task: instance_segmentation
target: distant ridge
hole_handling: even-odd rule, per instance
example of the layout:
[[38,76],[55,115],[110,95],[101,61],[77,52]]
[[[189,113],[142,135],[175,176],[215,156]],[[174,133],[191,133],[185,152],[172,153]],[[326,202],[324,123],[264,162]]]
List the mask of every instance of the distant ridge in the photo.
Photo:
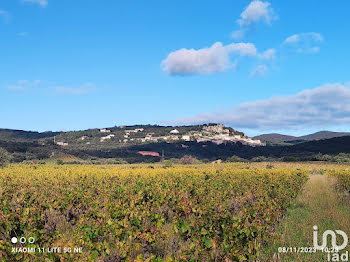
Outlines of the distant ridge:
[[297,136],[292,136],[274,133],[268,134],[263,134],[258,136],[252,137],[255,139],[264,140],[262,141],[278,143],[287,142],[291,142],[295,141],[302,142],[318,140],[336,138],[334,137],[350,136],[350,132],[340,132],[324,131],[320,131],[315,133],[307,135],[296,137]]
[[286,135],[275,133],[271,133],[269,134],[264,134],[257,136],[254,137],[254,139],[257,139],[269,142],[281,142],[294,140],[298,139],[297,137]]
[[0,128],[0,140],[11,141],[29,141],[50,137],[52,137],[61,133],[62,132],[50,132],[52,131],[43,132],[29,131],[10,129],[6,129]]
[[308,141],[313,140],[328,139],[338,137],[346,136],[350,136],[350,132],[339,132],[325,131],[321,131],[313,134],[308,135],[299,137],[299,139],[308,140]]
[[[177,132],[169,133],[174,131],[174,127],[149,125],[143,126],[124,126],[105,129],[92,129],[80,131],[60,132],[46,132],[42,133],[18,130],[0,129],[0,148],[4,149],[10,154],[12,162],[37,161],[64,161],[73,163],[83,161],[98,163],[104,163],[108,161],[116,163],[156,162],[161,160],[160,155],[164,155],[164,159],[178,159],[190,155],[200,160],[207,161],[215,161],[219,159],[229,161],[239,158],[252,161],[319,161],[350,162],[350,133],[323,131],[300,137],[289,136],[278,134],[267,134],[263,136],[258,136],[259,140],[272,138],[280,142],[268,143],[263,146],[251,146],[242,142],[215,143],[208,140],[202,141],[188,140],[188,134],[194,134],[202,131],[203,135],[198,139],[203,139],[205,133],[212,129],[216,132],[223,128],[225,134],[229,133],[233,137],[244,134],[236,130],[213,125],[197,126],[176,126]],[[175,140],[158,139],[163,136],[174,136],[182,137]],[[158,156],[143,155],[138,152],[156,152]],[[138,142],[137,139],[147,138],[151,141]],[[61,156],[74,156],[75,158]]]

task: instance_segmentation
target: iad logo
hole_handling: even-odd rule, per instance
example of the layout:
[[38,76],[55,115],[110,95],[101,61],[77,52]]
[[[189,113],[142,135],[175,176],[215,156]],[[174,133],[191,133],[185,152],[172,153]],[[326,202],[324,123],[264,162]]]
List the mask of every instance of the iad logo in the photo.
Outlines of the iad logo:
[[[347,247],[348,243],[348,239],[347,234],[343,231],[339,230],[335,230],[335,232],[331,230],[327,230],[323,233],[322,238],[322,243],[320,246],[318,243],[318,228],[316,225],[312,228],[314,229],[313,236],[313,240],[314,248],[318,250],[322,250],[324,252],[328,253],[327,255],[328,261],[348,261],[348,250],[344,253],[340,254],[339,251],[342,250]],[[337,234],[343,237],[343,242],[342,244],[338,246],[337,243]],[[328,248],[327,244],[327,240],[328,236],[331,236],[331,242],[332,248]]]
[[[314,229],[313,236],[313,241],[314,247],[318,250],[324,250],[327,246],[327,238],[329,234],[331,237],[331,242],[332,246],[334,249],[339,251],[345,248],[348,244],[348,239],[347,234],[343,231],[339,230],[335,230],[335,232],[331,230],[326,230],[323,234],[322,240],[322,244],[320,245],[318,245],[318,231],[317,233],[318,228],[316,225],[312,228]],[[342,245],[338,246],[337,243],[337,238],[336,233],[342,236],[343,237],[343,241]]]

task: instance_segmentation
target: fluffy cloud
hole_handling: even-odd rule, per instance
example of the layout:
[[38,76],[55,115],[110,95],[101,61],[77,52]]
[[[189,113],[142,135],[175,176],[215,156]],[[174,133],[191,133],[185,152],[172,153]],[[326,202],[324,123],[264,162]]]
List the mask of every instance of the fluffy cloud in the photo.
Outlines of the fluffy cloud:
[[321,42],[323,41],[323,37],[321,34],[313,32],[311,32],[307,33],[295,34],[290,36],[285,39],[284,43],[289,44],[298,43],[302,41],[310,41]]
[[256,56],[257,54],[257,50],[254,44],[250,43],[233,43],[226,46],[225,47],[229,53],[233,53],[232,52],[242,56]]
[[257,51],[253,43],[234,43],[224,46],[221,42],[217,42],[210,47],[196,50],[194,49],[187,49],[183,48],[179,50],[170,53],[167,58],[162,61],[161,66],[164,72],[170,75],[182,75],[205,74],[209,74],[217,72],[223,72],[235,65],[230,63],[230,55],[234,54],[238,56],[257,56]]
[[268,130],[285,129],[295,129],[315,127],[322,127],[335,125],[350,124],[350,83],[342,84],[336,83],[334,84],[328,84],[312,89],[302,91],[294,95],[286,96],[279,96],[264,100],[241,104],[235,107],[230,110],[205,114],[200,114],[194,117],[182,119],[174,122],[178,124],[192,124],[218,122],[228,124],[236,128],[242,128]]
[[295,34],[290,36],[285,39],[284,44],[289,46],[293,48],[299,53],[316,53],[320,51],[320,47],[316,44],[322,43],[324,39],[322,35],[318,33],[312,32],[307,32],[309,33],[305,33]]
[[296,34],[295,34],[293,35],[292,35],[286,38],[284,42],[285,43],[290,44],[292,43],[296,43],[300,41],[300,35]]
[[266,60],[273,60],[275,58],[275,54],[276,52],[274,48],[272,48],[267,50],[258,56],[261,57],[259,58]]
[[270,24],[272,20],[274,20],[276,17],[272,8],[271,7],[269,2],[265,2],[258,0],[253,0],[241,14],[241,18],[237,21],[240,26],[248,26],[254,23],[261,21],[265,22],[266,24]]
[[253,70],[251,73],[252,78],[253,77],[262,76],[266,75],[266,74],[268,70],[267,66],[262,64],[263,65],[259,65],[255,68]]
[[277,16],[272,8],[270,3],[258,0],[254,0],[244,9],[239,18],[237,22],[241,29],[236,30],[231,33],[231,38],[235,40],[241,40],[248,34],[251,29],[252,25],[257,23],[262,22],[266,24],[270,24],[273,20],[277,19]]
[[42,7],[46,7],[48,5],[48,1],[46,0],[22,0],[23,3],[29,3],[38,4]]
[[[182,75],[209,74],[226,71],[228,69],[236,66],[236,64],[230,61],[231,56],[249,56],[259,58],[265,60],[271,60],[275,58],[275,49],[270,49],[260,54],[258,52],[254,44],[248,43],[234,43],[224,46],[221,42],[217,42],[210,47],[196,50],[183,48],[170,53],[161,63],[161,67],[164,72],[170,75]],[[258,0],[253,0],[241,14],[241,18],[236,21],[242,27],[231,34],[231,37],[236,40],[244,38],[248,28],[252,24],[262,21],[268,24],[276,17],[273,10],[270,6],[270,2],[265,2]]]

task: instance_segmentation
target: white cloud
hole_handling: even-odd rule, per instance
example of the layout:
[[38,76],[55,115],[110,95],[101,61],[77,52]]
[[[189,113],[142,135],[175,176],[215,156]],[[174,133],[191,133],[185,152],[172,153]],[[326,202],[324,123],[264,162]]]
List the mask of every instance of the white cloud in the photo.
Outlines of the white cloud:
[[328,84],[312,89],[302,91],[294,95],[286,96],[279,96],[268,99],[245,103],[239,105],[234,107],[230,110],[214,112],[215,113],[200,114],[196,116],[173,121],[177,124],[192,124],[216,122],[224,123],[232,126],[236,128],[242,128],[266,130],[287,129],[294,129],[309,128],[341,125],[350,123],[350,83],[342,84],[338,82],[333,84]]
[[72,87],[60,86],[54,87],[55,91],[59,94],[64,95],[62,94],[79,95],[86,94],[91,92],[95,90],[95,85],[91,83],[85,83],[85,84],[78,87]]
[[307,32],[309,33],[305,33],[295,34],[290,36],[285,39],[284,43],[287,44],[293,44],[298,43],[302,41],[307,41],[322,42],[324,39],[322,35],[318,33],[312,32]]
[[251,75],[253,77],[262,76],[266,75],[267,71],[268,71],[268,67],[267,66],[262,64],[263,65],[259,65],[252,70]]
[[32,80],[34,81],[28,80],[20,80],[15,83],[16,84],[5,86],[8,88],[6,89],[15,90],[27,90],[31,88],[34,88],[39,86],[41,82],[41,80]]
[[290,43],[288,44],[292,43],[296,43],[300,41],[300,36],[297,34],[293,34],[295,35],[292,35],[287,38],[286,39],[284,42],[285,43]]
[[46,0],[22,0],[23,3],[28,3],[37,4],[41,6],[42,7],[46,7],[48,5],[48,1]]
[[237,21],[240,26],[248,26],[254,23],[261,21],[265,22],[266,24],[270,24],[272,20],[276,19],[276,17],[272,8],[271,7],[269,2],[264,2],[259,0],[255,0],[251,2],[241,14],[241,18]]
[[291,48],[295,49],[297,53],[316,53],[320,51],[320,47],[317,45],[324,41],[324,39],[322,35],[318,33],[314,32],[309,32],[307,33],[303,33],[291,35],[292,36],[287,37],[283,43]]
[[[260,54],[258,53],[254,44],[250,43],[234,43],[224,46],[221,42],[217,42],[210,47],[199,49],[188,49],[184,48],[171,52],[161,63],[161,67],[164,72],[170,75],[190,75],[201,74],[203,75],[226,71],[230,68],[236,67],[236,63],[232,63],[230,60],[233,55],[240,56],[247,56],[254,57],[265,60],[271,60],[275,58],[275,49],[271,48]],[[271,3],[258,0],[254,0],[249,4],[241,14],[241,18],[236,21],[242,27],[238,30],[232,32],[231,37],[236,40],[239,40],[244,38],[251,24],[261,21],[270,24],[272,20],[276,19],[274,12],[270,5]]]
[[250,43],[233,43],[226,46],[225,47],[229,53],[233,53],[232,52],[242,56],[256,56],[257,54],[257,50],[254,44]]
[[277,19],[277,16],[272,8],[270,3],[258,0],[254,0],[247,6],[241,14],[237,22],[241,29],[236,30],[231,33],[231,38],[235,40],[242,40],[249,32],[254,24],[261,22],[270,25],[272,21]]
[[275,58],[275,54],[276,52],[274,48],[270,48],[272,49],[269,49],[265,51],[261,54],[258,56],[262,59],[267,60],[273,60]]
[[224,46],[221,42],[217,42],[210,47],[196,50],[183,48],[179,50],[170,53],[167,58],[162,61],[161,66],[164,72],[171,75],[183,75],[204,74],[208,74],[226,71],[228,68],[236,66],[230,62],[230,55],[234,54],[238,56],[257,56],[257,51],[253,43],[234,43]]

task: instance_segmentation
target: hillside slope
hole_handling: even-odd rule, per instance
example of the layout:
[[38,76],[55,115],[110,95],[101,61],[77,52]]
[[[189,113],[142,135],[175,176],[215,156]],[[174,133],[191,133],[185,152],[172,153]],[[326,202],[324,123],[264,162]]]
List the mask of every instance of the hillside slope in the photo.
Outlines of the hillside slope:
[[256,136],[252,138],[257,139],[269,142],[278,142],[291,141],[299,138],[296,138],[298,137],[286,135],[275,133],[271,133],[269,134],[264,134],[257,136]]
[[329,139],[337,137],[348,136],[350,136],[350,132],[340,132],[324,131],[320,131],[315,133],[307,135],[296,137],[297,136],[292,136],[274,133],[268,134],[263,134],[258,136],[252,137],[255,139],[259,139],[268,142],[278,143],[285,142],[291,142],[296,141],[300,143],[301,142],[317,140],[325,139]]
[[[218,159],[225,160],[233,156],[237,156],[249,160],[259,157],[263,157],[261,161],[268,159],[273,160],[288,158],[288,161],[306,161],[319,160],[319,153],[335,156],[341,153],[345,153],[350,154],[350,136],[344,136],[326,139],[307,141],[293,145],[276,145],[258,146],[254,147],[238,142],[234,143],[230,142],[224,142],[220,144],[210,141],[205,141],[199,142],[194,140],[186,141],[182,139],[175,141],[158,140],[141,143],[137,143],[131,140],[150,132],[155,133],[154,136],[159,137],[162,133],[171,131],[173,127],[158,127],[150,126],[148,129],[141,132],[132,133],[128,136],[130,143],[122,143],[114,140],[118,136],[126,135],[129,129],[124,127],[120,130],[111,128],[111,133],[116,135],[109,140],[102,142],[100,137],[107,135],[99,130],[91,130],[75,132],[70,132],[58,134],[55,139],[47,134],[37,133],[30,133],[30,139],[20,132],[15,142],[11,136],[0,139],[0,146],[8,151],[11,155],[14,162],[21,162],[25,160],[45,159],[62,154],[71,155],[86,160],[112,159],[126,161],[130,163],[139,162],[159,162],[164,152],[164,159],[169,159],[174,158],[179,159],[186,155],[190,155],[204,161],[212,161]],[[158,157],[139,155],[139,151],[149,151],[158,153]],[[70,142],[68,146],[59,146],[58,141]],[[189,130],[179,129],[179,136]],[[312,138],[321,137],[329,133],[320,132],[322,136],[319,135]],[[197,127],[187,127],[190,129],[199,129],[198,125]],[[32,141],[33,137],[40,137]],[[88,138],[81,139],[84,135]],[[331,158],[326,155],[326,159]]]
[[11,141],[22,141],[20,142],[28,141],[32,141],[40,139],[52,137],[61,133],[59,132],[44,132],[26,131],[22,130],[2,129],[0,127],[0,140]]
[[312,140],[328,139],[332,138],[346,136],[350,136],[350,132],[339,132],[325,131],[322,131],[312,134],[299,137],[299,139],[311,141],[309,140]]

